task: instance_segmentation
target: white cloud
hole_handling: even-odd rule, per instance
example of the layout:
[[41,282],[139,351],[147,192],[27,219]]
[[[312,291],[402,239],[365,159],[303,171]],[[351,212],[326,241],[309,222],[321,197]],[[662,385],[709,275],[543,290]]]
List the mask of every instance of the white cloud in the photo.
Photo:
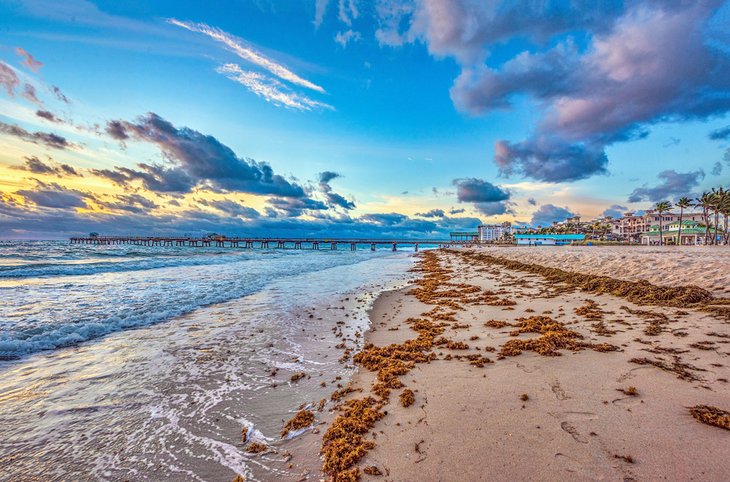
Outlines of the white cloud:
[[319,28],[323,21],[330,0],[316,0],[315,7],[315,17],[314,22],[315,28]]
[[333,106],[317,101],[313,100],[305,96],[289,91],[286,86],[276,79],[261,73],[242,69],[238,64],[228,63],[216,69],[217,72],[242,85],[255,94],[274,104],[298,110],[311,110],[314,108],[322,108],[334,110]]
[[344,32],[339,32],[335,35],[334,40],[344,48],[351,41],[358,41],[362,38],[360,33],[351,29]]
[[245,45],[243,41],[227,33],[222,30],[203,23],[185,22],[174,19],[168,19],[168,23],[185,28],[191,31],[204,34],[225,45],[233,52],[241,58],[250,62],[268,71],[279,78],[294,84],[314,90],[321,93],[326,92],[323,88],[297,75],[284,66],[269,58],[249,46]]

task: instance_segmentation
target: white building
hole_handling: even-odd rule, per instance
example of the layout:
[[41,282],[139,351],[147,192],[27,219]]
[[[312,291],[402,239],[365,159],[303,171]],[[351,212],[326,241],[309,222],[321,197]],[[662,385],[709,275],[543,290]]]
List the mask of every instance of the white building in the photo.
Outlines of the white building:
[[499,224],[490,224],[478,226],[478,238],[480,242],[493,242],[503,240],[512,233],[512,228],[511,223],[507,222]]

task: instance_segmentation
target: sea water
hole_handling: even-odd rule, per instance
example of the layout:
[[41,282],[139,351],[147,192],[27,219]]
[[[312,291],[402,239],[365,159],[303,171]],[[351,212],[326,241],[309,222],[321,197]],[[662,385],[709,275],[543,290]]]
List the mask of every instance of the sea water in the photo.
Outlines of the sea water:
[[[347,379],[354,367],[338,361],[343,352],[335,346],[342,343],[356,350],[368,325],[367,309],[379,292],[406,284],[412,261],[410,253],[363,249],[356,251],[262,250],[219,248],[72,245],[66,242],[0,242],[0,480],[228,480],[238,473],[256,481],[288,476],[265,458],[244,453],[240,431],[247,431],[250,439],[271,443],[277,438],[282,423],[301,406],[329,396],[335,376]],[[301,371],[308,377],[292,384],[290,376]]]

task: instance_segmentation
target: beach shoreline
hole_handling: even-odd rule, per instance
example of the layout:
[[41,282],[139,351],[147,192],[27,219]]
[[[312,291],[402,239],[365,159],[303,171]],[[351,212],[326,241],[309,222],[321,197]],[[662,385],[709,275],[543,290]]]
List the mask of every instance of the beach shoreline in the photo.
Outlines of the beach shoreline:
[[[730,453],[724,429],[697,422],[688,409],[703,404],[727,410],[730,397],[728,358],[730,354],[728,322],[721,316],[689,308],[638,304],[611,294],[586,292],[546,281],[542,276],[485,264],[461,255],[492,250],[441,250],[419,256],[438,260],[442,283],[437,283],[431,299],[415,292],[422,284],[382,293],[370,309],[371,328],[365,335],[366,347],[343,402],[376,399],[372,407],[381,413],[363,435],[373,446],[347,471],[335,475],[336,480],[347,480],[354,475],[365,480],[504,480],[667,479],[721,480],[730,470]],[[421,360],[408,365],[386,397],[382,397],[382,365],[372,364],[373,349],[406,345],[415,339],[424,340],[423,331],[414,331],[414,320],[428,319],[443,330]],[[569,341],[548,356],[529,348],[531,340],[541,337],[529,323],[557,322]],[[333,426],[348,411],[339,410],[320,419],[320,434]],[[440,284],[463,292],[443,297],[438,294]],[[401,397],[412,390],[413,403],[406,407]],[[505,350],[519,340],[521,350]]]

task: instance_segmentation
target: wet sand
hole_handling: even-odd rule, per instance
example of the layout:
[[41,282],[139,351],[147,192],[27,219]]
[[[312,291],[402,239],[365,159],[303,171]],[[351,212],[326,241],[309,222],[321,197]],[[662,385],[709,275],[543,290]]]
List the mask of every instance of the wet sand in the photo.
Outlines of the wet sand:
[[[585,292],[546,281],[542,276],[477,262],[452,250],[427,253],[441,272],[421,273],[434,283],[383,293],[370,311],[372,330],[366,334],[366,347],[344,402],[369,400],[378,417],[360,433],[367,446],[356,463],[327,474],[341,480],[465,480],[726,480],[730,469],[730,431],[698,422],[688,408],[703,404],[730,411],[730,325],[726,317],[691,308],[638,305],[617,296]],[[321,444],[348,415],[341,409],[317,415],[317,428],[290,442],[287,449],[295,455],[291,462],[311,478],[320,477],[316,456]],[[392,351],[373,362],[391,344],[402,350],[414,338],[421,344],[415,352]],[[326,463],[343,461],[331,455],[347,454],[348,448],[336,451],[330,442]],[[415,403],[405,408],[399,398],[404,391],[412,389]],[[398,363],[404,373],[390,376],[391,363]],[[413,320],[425,320],[424,329]]]

